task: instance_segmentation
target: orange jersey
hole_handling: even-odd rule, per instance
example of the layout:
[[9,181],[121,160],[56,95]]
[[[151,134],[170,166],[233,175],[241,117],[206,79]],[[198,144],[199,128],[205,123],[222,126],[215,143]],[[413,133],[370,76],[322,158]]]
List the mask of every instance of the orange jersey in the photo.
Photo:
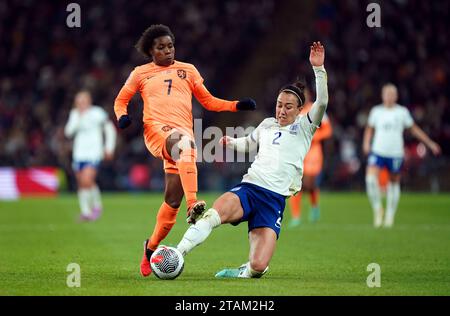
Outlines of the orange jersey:
[[213,111],[236,111],[236,107],[237,101],[228,101],[213,97],[203,84],[203,79],[198,71],[192,64],[176,61],[171,65],[166,67],[158,66],[152,62],[136,67],[132,72],[116,98],[114,108],[117,119],[126,114],[129,101],[138,90],[144,102],[143,113],[143,120],[145,124],[160,123],[171,127],[175,127],[192,131],[193,126],[192,107],[192,93],[206,109]]
[[[332,127],[329,119],[325,114],[322,120],[320,127],[316,131],[311,142],[311,146],[309,151],[305,157],[304,164],[304,175],[318,175],[321,171],[323,163],[323,155],[321,142],[325,139],[332,137]],[[301,112],[302,116],[306,114],[310,111],[312,104],[311,102],[307,102]]]

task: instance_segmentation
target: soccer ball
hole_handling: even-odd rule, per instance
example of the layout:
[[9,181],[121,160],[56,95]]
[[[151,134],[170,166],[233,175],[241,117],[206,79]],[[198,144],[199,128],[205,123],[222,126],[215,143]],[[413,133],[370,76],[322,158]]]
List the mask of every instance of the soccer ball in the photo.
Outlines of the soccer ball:
[[153,272],[158,278],[163,279],[174,279],[179,276],[182,272],[184,267],[184,260],[183,256],[179,250],[173,247],[165,246],[161,246],[156,249],[152,255],[150,259],[150,264]]

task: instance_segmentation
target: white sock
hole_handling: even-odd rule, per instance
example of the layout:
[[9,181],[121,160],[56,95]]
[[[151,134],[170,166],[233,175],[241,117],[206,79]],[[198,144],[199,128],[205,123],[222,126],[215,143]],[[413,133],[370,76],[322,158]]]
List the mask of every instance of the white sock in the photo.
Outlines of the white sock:
[[374,213],[377,217],[382,210],[381,198],[381,194],[378,180],[377,176],[373,174],[368,174],[370,175],[366,175],[365,182],[366,180],[366,191]]
[[82,215],[89,216],[91,215],[90,201],[91,191],[90,189],[79,189],[78,192],[78,196],[80,208]]
[[245,265],[245,269],[244,269],[240,272],[238,277],[241,278],[259,278],[263,276],[268,271],[269,267],[267,266],[263,272],[257,271],[252,269],[249,261]]
[[183,256],[190,252],[192,249],[202,243],[210,234],[213,228],[217,227],[221,224],[221,220],[218,213],[215,209],[211,208],[203,215],[203,217],[197,221],[194,225],[191,225],[184,235],[177,248],[183,255]]
[[389,182],[387,188],[387,198],[386,217],[392,220],[394,218],[397,208],[400,197],[400,184],[397,182]]
[[102,205],[101,194],[99,189],[97,185],[95,185],[91,188],[91,192],[92,204],[94,209],[102,209]]

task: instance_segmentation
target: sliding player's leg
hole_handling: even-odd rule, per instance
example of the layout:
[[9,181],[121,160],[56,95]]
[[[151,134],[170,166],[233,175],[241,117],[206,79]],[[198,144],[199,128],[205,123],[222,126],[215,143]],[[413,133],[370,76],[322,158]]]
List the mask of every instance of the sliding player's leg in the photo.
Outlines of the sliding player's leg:
[[194,225],[191,225],[184,235],[177,247],[180,252],[185,255],[191,251],[195,247],[199,245],[206,240],[206,239],[210,234],[213,228],[220,226],[221,224],[238,222],[242,218],[244,213],[239,197],[235,194],[230,192],[226,192],[215,201],[212,208],[208,209],[204,214],[202,218],[198,219]]
[[268,270],[270,261],[276,248],[277,234],[272,228],[266,227],[254,228],[249,233],[249,239],[250,245],[249,262],[246,263],[235,269],[226,269],[222,270],[216,274],[216,277],[221,278],[261,278]]
[[265,274],[268,270],[270,261],[274,253],[276,247],[277,235],[275,231],[271,228],[265,227],[260,228],[253,229],[249,234],[250,248],[249,263],[246,274],[250,277],[258,278]]
[[249,262],[236,269],[225,269],[217,273],[215,277],[222,278],[232,278],[236,277],[243,278],[258,278],[267,272],[269,263],[275,250],[276,241],[280,233],[285,205],[285,196],[251,184],[242,184],[236,188],[236,193],[239,197],[244,211],[241,221],[248,221],[248,226],[250,247]]

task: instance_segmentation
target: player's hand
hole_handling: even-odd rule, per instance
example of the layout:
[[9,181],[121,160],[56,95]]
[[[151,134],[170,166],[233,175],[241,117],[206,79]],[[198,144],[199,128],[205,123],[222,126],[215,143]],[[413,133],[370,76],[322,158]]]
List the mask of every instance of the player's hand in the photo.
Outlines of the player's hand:
[[127,115],[122,115],[119,119],[118,124],[119,128],[124,129],[131,125],[131,120],[129,116]]
[[310,48],[310,55],[309,59],[312,66],[321,66],[324,64],[325,52],[324,46],[322,45],[320,41],[318,42],[314,42]]
[[232,138],[228,136],[224,136],[219,140],[219,144],[226,146],[227,145],[231,143],[232,139]]
[[104,155],[104,160],[108,161],[112,161],[113,159],[113,153],[111,152],[105,152]]
[[256,109],[256,101],[250,98],[245,98],[247,99],[240,100],[237,104],[237,106],[236,106],[239,111],[252,111]]
[[435,156],[437,156],[441,154],[441,147],[435,142],[431,142],[429,145],[429,147],[432,152]]

